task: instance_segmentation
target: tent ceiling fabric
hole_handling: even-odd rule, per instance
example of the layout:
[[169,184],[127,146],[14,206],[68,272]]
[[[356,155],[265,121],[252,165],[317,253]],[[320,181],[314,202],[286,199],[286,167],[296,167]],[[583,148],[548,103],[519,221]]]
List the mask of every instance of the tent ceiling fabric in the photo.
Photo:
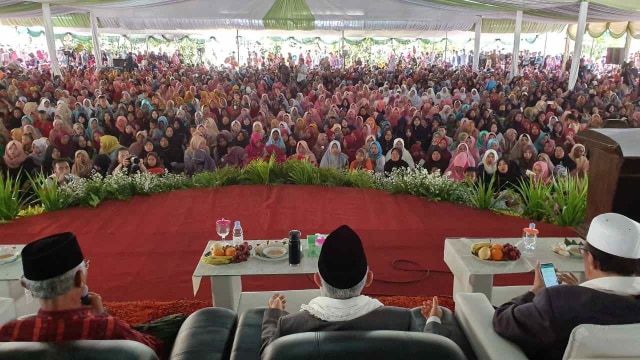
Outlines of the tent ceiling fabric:
[[[474,31],[475,16],[483,16],[482,33],[502,33],[514,31],[516,10],[523,10],[523,33],[559,32],[564,30],[564,25],[576,23],[580,6],[580,0],[333,0],[235,0],[231,1],[209,0],[50,0],[54,27],[91,28],[88,13],[92,11],[96,14],[101,28],[157,32],[166,30],[177,31],[212,29],[229,29],[252,30],[276,29],[285,30],[385,32],[392,36],[397,32],[411,33],[418,32]],[[589,0],[588,23],[621,23],[635,20],[640,22],[640,0]],[[0,0],[0,24],[16,26],[42,26],[42,0],[31,1],[9,0]],[[620,34],[620,25],[605,26],[611,33]],[[640,35],[636,26],[628,26],[627,31],[635,37]],[[593,33],[602,32],[602,25],[593,25]]]

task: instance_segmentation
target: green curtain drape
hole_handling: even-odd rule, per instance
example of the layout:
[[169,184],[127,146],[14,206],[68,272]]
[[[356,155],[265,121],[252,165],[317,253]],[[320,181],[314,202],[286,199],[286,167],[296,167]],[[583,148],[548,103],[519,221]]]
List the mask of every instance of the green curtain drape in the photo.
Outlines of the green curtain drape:
[[[515,20],[505,19],[488,19],[482,18],[482,33],[513,33],[515,30]],[[535,33],[558,32],[563,32],[565,29],[565,25],[561,24],[531,22],[523,21],[522,26],[522,33]],[[470,30],[475,32],[475,26]]]
[[[604,23],[588,23],[585,30],[587,34],[593,38],[597,38],[601,36],[607,31],[612,38],[621,38],[627,33],[635,39],[640,39],[640,22],[610,22]],[[567,27],[567,34],[570,39],[575,40],[577,33],[577,25],[573,24]]]
[[[55,16],[51,17],[54,27],[81,28],[85,28],[90,29],[91,27],[89,13],[78,13],[74,14],[70,14]],[[0,25],[9,26],[31,27],[40,26],[44,26],[41,16],[36,18],[24,18],[4,19],[0,19]],[[4,7],[0,7],[0,13],[2,13]],[[39,9],[42,6],[38,4]]]
[[295,30],[313,30],[315,27],[315,19],[310,9],[304,0],[276,0],[272,6],[267,12],[263,18],[263,24],[266,29]]

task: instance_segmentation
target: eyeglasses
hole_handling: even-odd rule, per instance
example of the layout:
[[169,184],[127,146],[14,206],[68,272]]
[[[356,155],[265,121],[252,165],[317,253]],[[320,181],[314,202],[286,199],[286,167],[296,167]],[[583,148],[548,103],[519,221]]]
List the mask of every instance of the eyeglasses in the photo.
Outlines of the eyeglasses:
[[88,270],[90,266],[91,260],[84,260],[85,268]]

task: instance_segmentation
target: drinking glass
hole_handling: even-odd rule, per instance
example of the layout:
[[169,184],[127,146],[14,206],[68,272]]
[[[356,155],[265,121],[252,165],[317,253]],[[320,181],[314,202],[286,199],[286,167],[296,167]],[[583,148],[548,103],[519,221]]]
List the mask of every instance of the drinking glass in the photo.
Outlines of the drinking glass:
[[230,225],[231,221],[223,218],[224,219],[218,220],[216,222],[216,230],[218,235],[222,237],[222,241],[224,242],[227,235],[229,234],[230,230]]

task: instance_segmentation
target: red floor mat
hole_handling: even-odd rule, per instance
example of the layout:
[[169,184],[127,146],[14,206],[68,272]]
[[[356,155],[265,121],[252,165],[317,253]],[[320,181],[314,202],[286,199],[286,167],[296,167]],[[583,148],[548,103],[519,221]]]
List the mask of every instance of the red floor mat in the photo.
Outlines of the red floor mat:
[[[221,218],[241,221],[246,239],[286,238],[289,230],[296,228],[304,233],[328,232],[342,224],[347,224],[354,228],[362,238],[370,266],[376,280],[365,292],[369,294],[419,296],[434,294],[452,294],[452,276],[443,260],[444,238],[449,237],[518,237],[529,221],[445,202],[435,202],[407,195],[392,195],[383,191],[309,186],[282,185],[278,186],[234,186],[221,188],[178,191],[145,197],[136,197],[129,201],[108,201],[95,208],[76,208],[18,220],[0,226],[0,244],[21,244],[55,232],[72,231],[77,235],[86,258],[91,259],[89,282],[92,291],[100,293],[106,301],[126,301],[143,300],[166,301],[184,299],[193,300],[191,276],[208,239],[216,239],[215,220]],[[312,281],[304,276],[256,276],[243,278],[244,291],[314,288]],[[431,271],[427,277],[424,272],[410,272],[394,269],[390,263],[400,259],[412,261]],[[574,230],[546,224],[537,224],[542,236],[575,236]],[[203,281],[197,300],[210,300],[209,281]],[[507,283],[529,280],[525,275],[508,279]]]

